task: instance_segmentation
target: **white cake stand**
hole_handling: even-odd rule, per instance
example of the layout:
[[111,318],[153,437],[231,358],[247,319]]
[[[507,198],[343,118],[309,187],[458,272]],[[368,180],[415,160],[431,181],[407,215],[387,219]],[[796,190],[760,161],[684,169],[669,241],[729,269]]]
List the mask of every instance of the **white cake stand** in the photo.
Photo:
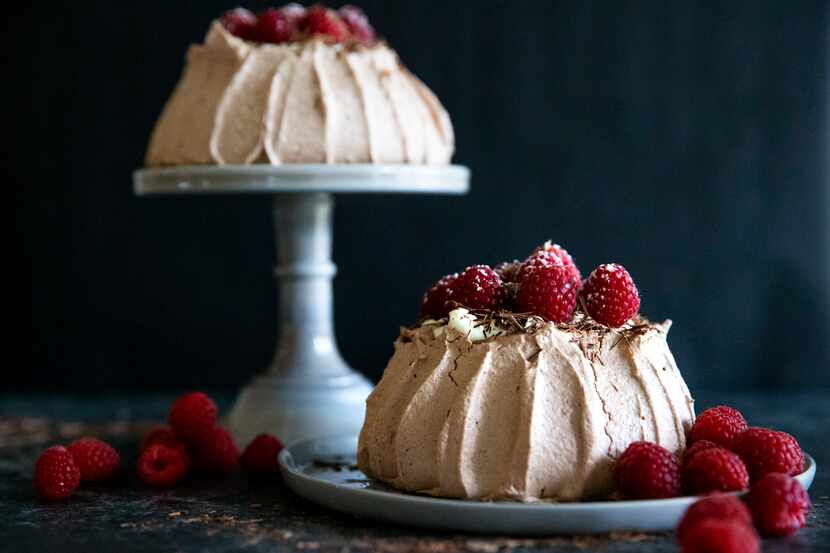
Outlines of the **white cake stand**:
[[244,387],[225,422],[242,447],[255,435],[262,432],[274,433],[285,443],[319,436],[358,433],[363,421],[366,397],[372,388],[370,382],[347,365],[339,354],[333,329],[332,280],[337,271],[331,259],[333,193],[466,194],[469,184],[469,169],[460,166],[360,165],[298,165],[278,166],[255,165],[251,166],[188,166],[137,170],[133,175],[135,193],[140,196],[239,193],[259,193],[272,195],[277,261],[275,272],[279,284],[278,345],[274,358],[267,370]]

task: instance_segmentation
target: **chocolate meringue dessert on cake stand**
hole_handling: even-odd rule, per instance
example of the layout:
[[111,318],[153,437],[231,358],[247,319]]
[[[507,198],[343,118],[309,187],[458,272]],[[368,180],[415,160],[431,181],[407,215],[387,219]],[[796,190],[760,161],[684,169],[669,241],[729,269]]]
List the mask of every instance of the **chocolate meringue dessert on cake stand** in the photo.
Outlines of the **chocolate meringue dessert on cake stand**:
[[146,155],[146,168],[134,172],[135,191],[138,195],[260,193],[272,196],[278,262],[274,272],[280,285],[278,348],[269,369],[243,389],[227,420],[230,430],[242,446],[262,431],[276,434],[285,444],[313,436],[358,433],[364,418],[364,403],[372,385],[344,362],[337,349],[332,320],[332,280],[337,270],[331,260],[333,194],[354,193],[464,194],[468,190],[469,170],[449,164],[455,145],[450,118],[434,94],[402,64],[393,50],[376,36],[364,13],[349,5],[337,11],[318,6],[307,9],[294,3],[255,15],[243,9],[232,10],[212,23],[203,44],[190,46],[183,74],[155,126]]

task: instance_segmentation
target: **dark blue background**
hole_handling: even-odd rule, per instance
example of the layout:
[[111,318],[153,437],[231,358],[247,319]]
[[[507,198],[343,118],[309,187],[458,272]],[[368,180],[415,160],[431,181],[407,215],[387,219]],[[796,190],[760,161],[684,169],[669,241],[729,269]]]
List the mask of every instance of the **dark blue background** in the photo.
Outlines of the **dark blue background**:
[[[585,274],[600,262],[617,261],[628,267],[641,288],[644,314],[676,321],[669,340],[692,388],[830,388],[830,229],[829,130],[830,11],[826,2],[471,2],[392,2],[378,0],[361,3],[407,65],[435,90],[453,117],[458,145],[456,160],[474,170],[472,193],[466,198],[337,197],[335,259],[341,272],[336,281],[336,318],[341,350],[352,365],[375,378],[381,373],[399,325],[414,321],[421,293],[439,276],[469,264],[522,256],[547,237],[567,246]],[[201,40],[212,18],[231,5],[217,1],[147,3],[86,2],[11,8],[3,25],[13,102],[3,171],[7,185],[15,192],[15,259],[6,267],[16,280],[10,290],[11,353],[19,360],[4,375],[11,386],[93,390],[117,387],[214,387],[238,385],[269,362],[274,340],[276,295],[270,272],[274,259],[268,199],[234,197],[137,199],[131,192],[131,170],[140,166],[150,129],[179,75],[187,44]]]

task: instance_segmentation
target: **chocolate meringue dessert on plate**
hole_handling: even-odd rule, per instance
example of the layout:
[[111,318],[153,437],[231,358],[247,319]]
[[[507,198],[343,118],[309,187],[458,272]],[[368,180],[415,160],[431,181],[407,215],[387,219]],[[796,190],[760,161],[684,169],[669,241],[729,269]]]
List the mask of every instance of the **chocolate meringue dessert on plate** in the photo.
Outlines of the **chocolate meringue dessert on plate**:
[[257,15],[238,7],[212,23],[203,44],[192,45],[188,51],[184,71],[154,128],[146,157],[147,166],[211,164],[329,164],[352,163],[385,164],[448,164],[454,149],[453,129],[448,114],[433,93],[401,63],[393,49],[379,39],[362,10],[348,5],[337,11],[317,5],[307,9],[294,3],[278,9],[269,9]]
[[580,273],[565,249],[547,242],[523,262],[505,263],[493,269],[483,265],[470,267],[460,274],[446,276],[424,295],[419,325],[402,329],[382,379],[367,400],[367,413],[358,444],[358,467],[368,476],[402,490],[450,498],[529,501],[547,500],[572,501],[609,497],[615,495],[614,462],[630,443],[649,440],[678,455],[686,446],[686,433],[695,419],[693,401],[666,341],[671,322],[653,323],[639,316],[639,293],[625,268],[615,264],[600,265],[583,284]]

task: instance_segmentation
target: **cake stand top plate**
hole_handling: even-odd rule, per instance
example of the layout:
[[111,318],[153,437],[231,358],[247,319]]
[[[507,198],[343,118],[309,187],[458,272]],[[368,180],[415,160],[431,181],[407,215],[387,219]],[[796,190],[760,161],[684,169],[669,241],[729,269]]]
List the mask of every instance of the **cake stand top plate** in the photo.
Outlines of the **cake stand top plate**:
[[469,190],[470,171],[467,167],[456,165],[443,166],[354,164],[338,165],[313,164],[275,166],[268,165],[184,166],[139,169],[133,173],[134,192],[139,195],[170,194],[253,193],[283,193],[306,192],[342,193],[410,193],[463,195]]

